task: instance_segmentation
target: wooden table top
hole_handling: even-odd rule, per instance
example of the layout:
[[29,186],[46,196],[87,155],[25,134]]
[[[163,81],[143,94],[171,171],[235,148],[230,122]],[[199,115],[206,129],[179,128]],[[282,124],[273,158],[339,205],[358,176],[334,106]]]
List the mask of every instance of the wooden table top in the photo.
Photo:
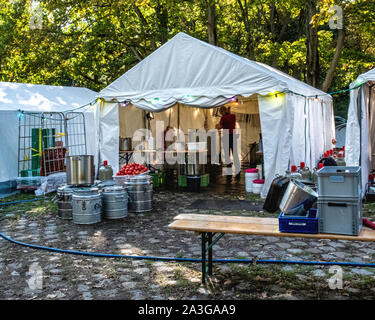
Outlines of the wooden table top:
[[280,232],[278,218],[245,217],[239,216],[226,216],[216,215],[194,214],[180,214],[174,218],[174,220],[168,227],[175,230],[181,230],[199,232],[224,233],[270,236],[281,237],[292,237],[318,239],[343,240],[375,242],[375,230],[363,226],[359,235],[355,236],[323,233],[313,234]]

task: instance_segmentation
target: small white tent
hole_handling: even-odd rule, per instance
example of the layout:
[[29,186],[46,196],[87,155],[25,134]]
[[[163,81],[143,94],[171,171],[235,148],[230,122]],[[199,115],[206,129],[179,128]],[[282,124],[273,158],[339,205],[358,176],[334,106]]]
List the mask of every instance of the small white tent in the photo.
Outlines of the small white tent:
[[[155,118],[174,119],[177,113],[166,109],[179,105],[180,112],[179,119],[183,130],[191,128],[203,128],[203,123],[212,117],[212,108],[229,103],[233,96],[241,97],[242,105],[232,106],[233,111],[241,113],[259,113],[263,144],[265,176],[266,180],[262,194],[264,198],[275,174],[284,174],[289,165],[305,161],[309,167],[315,166],[318,158],[326,150],[332,148],[332,139],[335,135],[332,97],[292,77],[266,65],[246,59],[182,33],[178,34],[100,92],[102,114],[100,150],[101,158],[109,160],[116,171],[118,167],[118,139],[120,135],[131,136],[136,129],[144,128],[144,111],[156,112]],[[129,105],[123,108],[113,102],[124,102]]]
[[364,195],[369,173],[375,169],[375,92],[374,88],[375,82],[375,69],[373,69],[361,75],[349,86],[350,92],[350,102],[348,110],[348,116],[346,129],[345,154],[346,166],[361,166],[362,191],[362,195]]
[[[95,102],[97,93],[91,90],[85,88],[41,85],[3,82],[0,82],[0,134],[1,138],[0,149],[0,183],[6,184],[16,179],[18,175],[18,162],[19,110],[38,113],[49,112],[61,112],[78,108],[90,103]],[[97,149],[96,128],[94,124],[95,107],[76,110],[84,112],[85,116],[87,141],[87,150],[89,154],[95,154]]]

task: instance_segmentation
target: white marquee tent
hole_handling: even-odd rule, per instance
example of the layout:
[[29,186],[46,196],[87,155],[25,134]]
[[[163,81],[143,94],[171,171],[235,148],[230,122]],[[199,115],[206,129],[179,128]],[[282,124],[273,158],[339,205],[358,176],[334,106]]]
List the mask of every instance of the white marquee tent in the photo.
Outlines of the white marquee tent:
[[[145,127],[144,116],[145,112],[154,112],[154,120],[163,119],[178,125],[182,130],[203,128],[204,121],[211,129],[218,120],[213,118],[213,108],[226,104],[235,96],[239,97],[240,104],[229,103],[235,113],[254,114],[259,117],[263,141],[265,184],[262,194],[264,198],[275,174],[284,174],[289,165],[305,161],[309,167],[315,166],[317,160],[324,151],[332,148],[332,139],[335,135],[332,97],[292,77],[266,65],[243,58],[218,47],[214,46],[183,33],[179,33],[174,37],[100,92],[101,128],[100,155],[101,159],[107,159],[114,166],[114,170],[118,169],[119,136],[131,136],[136,129]],[[245,123],[237,122],[242,133],[248,130]],[[127,107],[120,107],[121,103],[127,103]],[[253,132],[253,137],[258,135]]]
[[348,115],[346,131],[345,152],[346,166],[361,166],[362,184],[362,193],[364,195],[369,173],[375,169],[375,114],[375,92],[374,88],[375,82],[375,69],[373,69],[361,75],[349,86],[350,92],[350,102],[348,110]]
[[[80,107],[90,103],[95,102],[97,93],[91,90],[85,88],[41,85],[3,82],[0,82],[0,134],[1,138],[0,151],[0,183],[12,181],[16,179],[18,175],[18,164],[19,110],[38,113],[47,112],[62,112]],[[95,154],[97,151],[96,126],[94,125],[95,111],[95,107],[90,108],[84,108],[76,111],[84,112],[86,124],[87,146],[88,154]]]

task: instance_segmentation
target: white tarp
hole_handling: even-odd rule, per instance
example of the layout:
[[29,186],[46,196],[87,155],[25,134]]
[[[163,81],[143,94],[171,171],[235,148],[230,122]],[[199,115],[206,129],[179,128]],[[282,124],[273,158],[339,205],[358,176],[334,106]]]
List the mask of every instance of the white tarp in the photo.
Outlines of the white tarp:
[[159,112],[179,103],[186,105],[212,108],[228,102],[228,98],[238,95],[247,97],[255,93],[265,95],[273,91],[284,91],[289,90],[304,95],[322,95],[319,99],[332,101],[331,97],[316,89],[290,76],[264,64],[249,60],[212,45],[181,32],[101,91],[98,96],[108,101],[115,100],[121,102],[126,101],[131,103],[135,106],[146,110]]
[[[323,92],[269,66],[243,58],[220,48],[194,38],[183,33],[179,33],[174,37],[100,92],[98,98],[105,100],[103,107],[110,108],[119,115],[119,121],[108,123],[108,127],[119,126],[119,130],[112,128],[108,134],[114,134],[114,129],[122,136],[132,136],[136,125],[144,127],[143,121],[145,112],[152,111],[157,119],[157,113],[163,113],[163,119],[169,119],[166,115],[172,109],[171,120],[175,124],[177,103],[185,108],[180,115],[180,123],[187,128],[203,127],[204,117],[196,112],[197,108],[214,108],[228,103],[230,98],[240,96],[245,99],[254,95],[258,100],[258,112],[254,112],[254,106],[248,106],[251,114],[258,113],[260,117],[262,135],[266,139],[264,152],[266,184],[261,196],[266,196],[270,182],[276,173],[284,174],[290,161],[306,161],[311,167],[316,165],[315,160],[326,150],[332,148],[332,139],[335,133],[334,125],[332,97]],[[113,158],[109,160],[117,171],[118,150],[112,147],[112,154],[106,145],[107,154]],[[113,107],[113,101],[130,105],[117,111]],[[209,129],[214,127],[214,123],[210,119]],[[206,119],[213,118],[211,113]],[[101,143],[101,149],[105,146]]]
[[259,102],[260,116],[262,131],[264,161],[265,181],[261,196],[265,197],[273,179],[276,174],[285,174],[285,171],[288,169],[291,145],[290,141],[291,141],[293,129],[293,106],[287,102],[288,95],[284,94],[280,94],[277,98],[266,96],[259,96]]
[[[54,86],[1,82],[0,83],[0,135],[2,139],[0,146],[0,182],[15,180],[18,175],[18,145],[19,127],[18,110],[33,112],[61,112],[77,108],[96,101],[96,92],[85,88]],[[85,116],[87,144],[87,148],[88,154],[95,154],[97,147],[97,130],[94,124],[95,106],[89,106],[76,110],[83,112]]]
[[375,108],[375,91],[371,86],[375,84],[375,68],[361,75],[350,85],[350,101],[348,111],[348,116],[346,128],[345,151],[345,160],[347,166],[361,166],[362,191],[362,195],[364,195],[366,190],[366,184],[368,180],[368,176],[372,168],[374,168],[375,164],[372,160],[372,151],[375,141],[373,137],[375,133],[374,122],[373,120]]

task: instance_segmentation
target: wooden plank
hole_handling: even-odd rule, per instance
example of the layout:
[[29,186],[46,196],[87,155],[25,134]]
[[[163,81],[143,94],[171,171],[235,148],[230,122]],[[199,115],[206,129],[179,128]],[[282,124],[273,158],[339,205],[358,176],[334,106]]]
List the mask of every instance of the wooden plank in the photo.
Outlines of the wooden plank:
[[[219,221],[184,220],[176,219],[168,227],[175,230],[182,230],[198,232],[229,233],[235,234],[256,235],[282,237],[296,237],[300,238],[323,239],[340,240],[363,241],[375,242],[375,230],[363,226],[360,235],[356,236],[333,234],[328,234],[322,233],[316,234],[288,233],[280,232],[278,225],[273,224],[251,223],[231,223]],[[275,218],[267,218],[272,219],[278,220]]]
[[278,219],[276,218],[249,217],[239,216],[231,216],[217,215],[195,214],[181,214],[174,217],[174,220],[187,220],[208,221],[212,221],[232,223],[246,223],[250,224],[254,223],[263,224],[267,224],[278,225]]

